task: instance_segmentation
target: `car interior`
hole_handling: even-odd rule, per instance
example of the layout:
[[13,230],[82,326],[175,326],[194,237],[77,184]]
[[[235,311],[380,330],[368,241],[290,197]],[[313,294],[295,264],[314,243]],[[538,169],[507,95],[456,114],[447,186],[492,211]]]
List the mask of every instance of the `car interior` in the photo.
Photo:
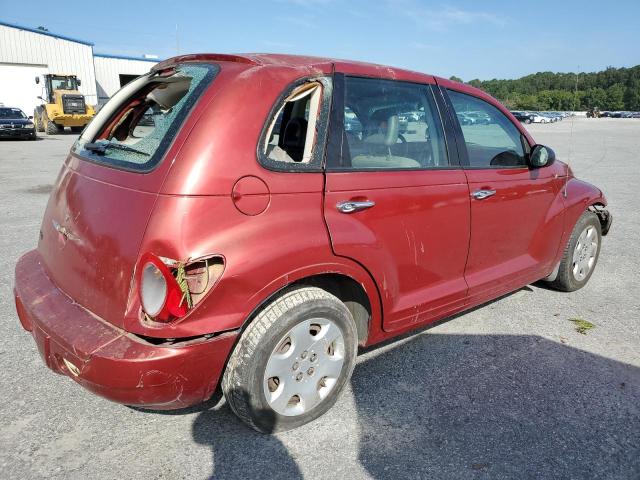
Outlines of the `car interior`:
[[283,104],[275,116],[269,129],[268,140],[264,152],[270,160],[288,163],[307,163],[311,160],[312,150],[315,138],[316,126],[319,110],[322,87],[319,82],[308,82],[298,87],[285,99]]
[[444,166],[448,165],[441,129],[433,113],[433,108],[428,99],[430,92],[427,87],[379,80],[347,77],[346,82],[344,139],[340,167],[356,169],[415,169]]

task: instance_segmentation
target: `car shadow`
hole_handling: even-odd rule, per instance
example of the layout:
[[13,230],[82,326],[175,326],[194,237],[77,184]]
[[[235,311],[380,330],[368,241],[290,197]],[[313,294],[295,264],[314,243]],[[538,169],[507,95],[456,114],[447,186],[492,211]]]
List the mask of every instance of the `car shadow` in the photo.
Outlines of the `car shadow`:
[[[360,433],[358,461],[369,475],[375,478],[519,478],[638,478],[640,474],[640,369],[537,336],[521,335],[454,335],[423,332],[383,346],[384,350],[358,363],[351,381]],[[212,448],[215,478],[299,478],[300,470],[279,437],[259,434],[245,427],[225,404],[217,410],[202,411],[193,424],[193,439]]]
[[490,478],[637,478],[640,473],[640,424],[638,413],[640,394],[640,369],[537,336],[421,334],[401,345],[357,366],[352,382],[361,433],[359,461],[373,478],[467,478],[485,471]]

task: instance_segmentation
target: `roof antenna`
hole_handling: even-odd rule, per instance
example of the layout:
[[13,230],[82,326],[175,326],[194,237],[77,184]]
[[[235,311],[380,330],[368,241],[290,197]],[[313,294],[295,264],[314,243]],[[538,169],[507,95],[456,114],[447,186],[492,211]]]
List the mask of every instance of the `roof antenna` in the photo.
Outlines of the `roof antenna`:
[[578,83],[580,70],[580,66],[578,64],[576,75],[575,87],[574,92],[574,111],[571,117],[570,138],[569,152],[566,164],[565,178],[565,182],[564,186],[563,193],[564,198],[567,198],[567,189],[569,177],[569,164],[571,157],[573,146],[573,131],[575,115],[577,111],[579,106],[578,101]]
[[175,27],[176,37],[176,55],[179,55],[180,53],[179,35],[178,28],[178,24],[177,22]]

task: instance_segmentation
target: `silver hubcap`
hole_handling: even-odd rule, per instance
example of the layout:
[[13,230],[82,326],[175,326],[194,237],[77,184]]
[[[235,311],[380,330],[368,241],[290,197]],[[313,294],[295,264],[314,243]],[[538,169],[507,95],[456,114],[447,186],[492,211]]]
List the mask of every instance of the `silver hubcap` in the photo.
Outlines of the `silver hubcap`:
[[331,320],[318,318],[304,321],[292,328],[279,342],[271,354],[266,366],[263,383],[264,394],[270,407],[279,414],[286,416],[300,415],[309,411],[322,402],[333,389],[339,379],[345,359],[345,348],[343,334],[339,327]]
[[575,280],[582,281],[586,278],[596,262],[596,257],[598,249],[598,237],[596,229],[592,226],[587,226],[583,231],[578,238],[573,255],[572,270]]

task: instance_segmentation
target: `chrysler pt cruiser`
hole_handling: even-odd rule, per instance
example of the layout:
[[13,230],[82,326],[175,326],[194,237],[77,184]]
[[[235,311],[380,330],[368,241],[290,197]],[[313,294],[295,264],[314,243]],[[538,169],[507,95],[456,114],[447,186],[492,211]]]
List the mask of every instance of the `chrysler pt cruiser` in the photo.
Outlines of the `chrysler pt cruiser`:
[[[37,248],[21,257],[15,271],[15,303],[23,328],[31,333],[47,366],[108,400],[156,409],[178,409],[208,400],[219,387],[236,415],[262,433],[293,428],[319,417],[334,404],[353,371],[358,349],[429,324],[543,279],[562,292],[582,288],[592,275],[611,220],[602,191],[574,177],[570,167],[556,159],[552,148],[539,144],[501,104],[478,89],[429,75],[357,62],[298,56],[197,54],[164,60],[117,92],[77,139],[61,169],[45,211]],[[467,116],[481,118],[483,122],[460,122]]]

